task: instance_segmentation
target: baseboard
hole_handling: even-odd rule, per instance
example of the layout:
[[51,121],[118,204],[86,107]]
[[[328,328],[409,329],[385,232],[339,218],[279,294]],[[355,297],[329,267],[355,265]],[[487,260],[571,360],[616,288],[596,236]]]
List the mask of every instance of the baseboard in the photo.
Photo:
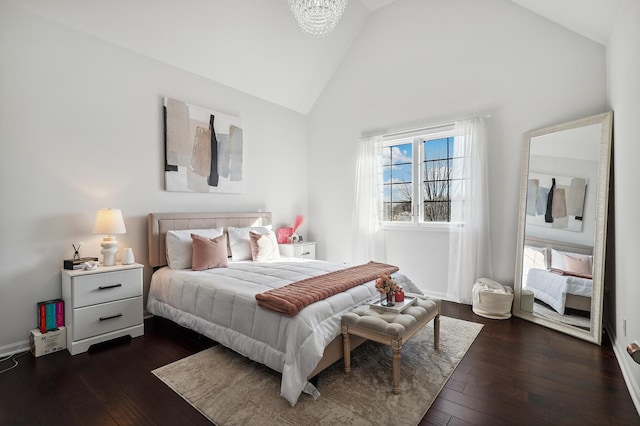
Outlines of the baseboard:
[[8,345],[0,346],[0,357],[4,357],[29,350],[30,348],[30,344],[28,339],[22,341],[9,344]]
[[611,341],[615,356],[618,361],[624,379],[631,396],[633,402],[640,416],[640,386],[634,379],[630,369],[632,365],[635,367],[627,353],[626,350],[622,351],[619,348],[614,338],[615,335],[611,332],[610,328],[607,325],[606,330]]
[[448,300],[446,294],[441,292],[430,292],[422,290],[425,296],[443,300]]

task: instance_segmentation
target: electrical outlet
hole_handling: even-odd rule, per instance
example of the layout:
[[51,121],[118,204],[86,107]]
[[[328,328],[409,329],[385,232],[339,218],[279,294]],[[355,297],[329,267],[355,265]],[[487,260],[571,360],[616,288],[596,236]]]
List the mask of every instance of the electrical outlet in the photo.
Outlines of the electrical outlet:
[[627,334],[626,329],[627,323],[626,318],[623,318],[623,334],[625,338]]

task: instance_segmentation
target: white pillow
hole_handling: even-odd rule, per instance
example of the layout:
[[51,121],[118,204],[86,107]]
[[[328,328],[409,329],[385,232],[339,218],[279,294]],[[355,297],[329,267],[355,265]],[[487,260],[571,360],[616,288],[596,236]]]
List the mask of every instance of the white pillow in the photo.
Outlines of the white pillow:
[[223,235],[223,228],[215,229],[199,229],[173,230],[167,231],[165,239],[168,266],[173,269],[187,269],[192,268],[192,242],[191,233],[196,234],[211,239]]
[[546,248],[542,247],[536,247],[524,245],[524,251],[523,268],[527,269],[532,268],[543,269],[547,269],[547,252]]
[[272,228],[271,224],[266,226],[238,228],[232,227],[228,227],[229,242],[232,258],[233,261],[248,260],[252,260],[252,253],[249,238],[249,232],[252,231],[261,234],[267,234]]
[[564,271],[568,271],[566,266],[564,257],[565,255],[570,256],[577,259],[581,259],[588,258],[589,260],[589,264],[592,265],[592,260],[593,256],[591,255],[580,254],[571,252],[561,251],[552,249],[551,262],[551,268],[555,269],[559,269]]

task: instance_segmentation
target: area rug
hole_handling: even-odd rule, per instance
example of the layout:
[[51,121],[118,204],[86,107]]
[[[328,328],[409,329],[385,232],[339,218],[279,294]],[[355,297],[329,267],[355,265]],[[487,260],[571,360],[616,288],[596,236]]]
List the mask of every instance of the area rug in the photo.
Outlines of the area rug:
[[401,394],[393,395],[391,381],[391,347],[368,341],[352,351],[352,374],[345,375],[342,361],[337,362],[319,375],[318,386],[320,397],[316,400],[303,392],[294,408],[280,395],[280,374],[218,345],[152,371],[161,380],[214,423],[221,426],[240,425],[378,425],[382,424],[417,425],[420,421],[482,328],[481,324],[441,316],[440,350],[433,350],[433,321],[404,345],[401,354]]

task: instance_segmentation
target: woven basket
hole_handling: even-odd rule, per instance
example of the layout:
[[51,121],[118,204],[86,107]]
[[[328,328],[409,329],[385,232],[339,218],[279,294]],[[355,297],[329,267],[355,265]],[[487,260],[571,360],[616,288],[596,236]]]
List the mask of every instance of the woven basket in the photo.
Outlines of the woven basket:
[[[507,319],[511,317],[511,309],[513,301],[513,294],[498,293],[482,290],[478,290],[478,300],[474,299],[472,309],[474,313],[485,318],[496,319]],[[475,287],[478,284],[474,284]]]

